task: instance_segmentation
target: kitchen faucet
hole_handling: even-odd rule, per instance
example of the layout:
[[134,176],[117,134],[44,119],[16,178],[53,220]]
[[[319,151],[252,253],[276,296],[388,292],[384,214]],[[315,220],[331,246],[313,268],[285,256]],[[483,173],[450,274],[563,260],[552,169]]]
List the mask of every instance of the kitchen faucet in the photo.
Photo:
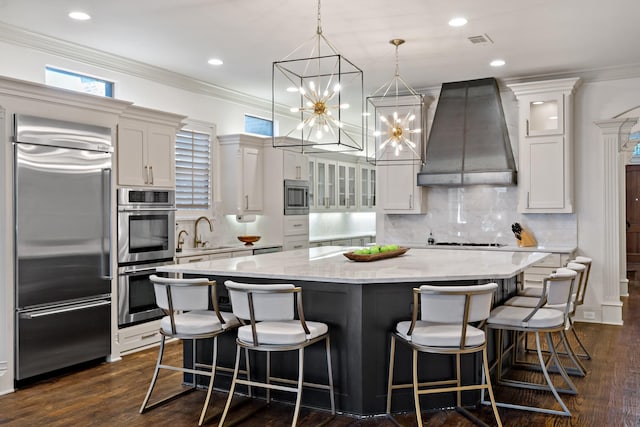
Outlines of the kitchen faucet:
[[177,251],[178,252],[182,251],[182,245],[184,244],[184,240],[182,237],[182,235],[183,233],[188,236],[189,235],[187,231],[185,230],[181,230],[178,235],[176,252]]
[[195,233],[194,240],[194,248],[196,248],[201,244],[203,243],[199,237],[198,232],[198,225],[201,220],[202,220],[206,221],[209,225],[209,227],[211,232],[213,231],[213,227],[211,222],[207,217],[203,216],[200,217],[195,220],[194,235]]

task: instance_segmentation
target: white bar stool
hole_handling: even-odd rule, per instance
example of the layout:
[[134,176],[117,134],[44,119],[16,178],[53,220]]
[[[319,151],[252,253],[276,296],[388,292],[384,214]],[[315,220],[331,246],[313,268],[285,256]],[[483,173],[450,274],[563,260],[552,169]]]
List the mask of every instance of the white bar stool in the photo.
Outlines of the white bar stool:
[[[414,400],[418,426],[423,426],[420,404],[420,395],[435,393],[456,392],[456,409],[475,422],[484,425],[479,419],[461,406],[461,392],[471,390],[488,390],[493,411],[498,426],[503,426],[493,397],[486,351],[486,334],[482,327],[490,312],[494,293],[498,286],[495,282],[481,285],[463,286],[437,286],[425,285],[413,289],[413,311],[412,320],[399,322],[395,331],[391,336],[389,371],[386,413],[391,418],[392,391],[404,388],[413,388]],[[418,352],[456,355],[456,379],[431,382],[418,382]],[[408,345],[412,351],[413,375],[412,384],[393,384],[396,340]],[[460,382],[461,354],[481,353],[483,366],[481,384],[464,385]],[[480,322],[479,326],[473,326],[469,322]]]
[[[543,281],[543,296],[539,298],[538,304],[534,308],[503,305],[492,310],[486,326],[497,331],[496,345],[497,363],[496,361],[497,380],[499,384],[531,389],[551,391],[557,402],[561,406],[561,410],[516,404],[497,402],[496,406],[566,416],[572,416],[558,392],[577,394],[577,390],[559,360],[551,335],[555,332],[562,333],[568,318],[577,272],[565,268],[561,268]],[[503,378],[503,360],[504,350],[502,342],[503,331],[512,332],[516,343],[516,334],[521,332],[534,334],[540,370],[543,374],[546,384]],[[557,389],[554,385],[549,374],[547,362],[543,356],[540,338],[542,334],[546,339],[551,358],[568,388],[564,389]],[[556,308],[544,308],[545,303]],[[560,305],[564,305],[564,310],[558,309]]]
[[[228,397],[219,425],[222,426],[226,420],[236,385],[241,384],[260,387],[267,389],[267,403],[270,398],[269,391],[273,389],[295,393],[296,397],[292,426],[296,425],[300,408],[303,386],[327,390],[329,394],[332,415],[335,415],[335,407],[329,333],[327,324],[305,320],[303,309],[301,288],[290,284],[249,284],[225,281],[229,293],[233,313],[245,324],[238,329],[236,363],[232,382]],[[321,341],[325,342],[328,379],[328,384],[319,384],[311,383],[303,381],[304,367],[304,348]],[[266,352],[267,358],[266,382],[262,382],[238,378],[238,372],[241,348],[256,351]],[[270,352],[298,351],[298,380],[273,377],[270,372]],[[295,319],[295,311],[297,307],[298,319]]]
[[[199,418],[198,425],[203,424],[211,396],[216,370],[232,371],[231,369],[216,367],[217,357],[217,336],[240,326],[238,319],[231,313],[221,312],[218,307],[215,281],[210,281],[206,278],[184,279],[165,278],[151,275],[150,279],[154,286],[156,304],[168,314],[161,319],[160,326],[161,340],[157,362],[148,391],[140,408],[141,414],[181,395],[195,390],[197,385],[196,376],[201,375],[210,377],[206,398]],[[159,374],[160,369],[185,372],[193,375],[193,385],[189,388],[176,393],[152,404],[148,404]],[[162,363],[166,337],[193,340],[193,369],[168,365]],[[214,338],[213,346],[212,365],[198,363],[196,359],[196,340]],[[213,310],[209,310],[209,300],[213,306]]]

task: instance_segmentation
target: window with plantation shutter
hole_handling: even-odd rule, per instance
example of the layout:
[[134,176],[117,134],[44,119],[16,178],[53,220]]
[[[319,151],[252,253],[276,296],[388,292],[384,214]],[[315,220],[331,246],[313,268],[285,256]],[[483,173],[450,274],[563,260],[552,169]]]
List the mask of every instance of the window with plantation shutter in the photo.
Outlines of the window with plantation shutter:
[[208,210],[211,205],[211,135],[186,129],[181,129],[176,136],[176,206],[178,210]]

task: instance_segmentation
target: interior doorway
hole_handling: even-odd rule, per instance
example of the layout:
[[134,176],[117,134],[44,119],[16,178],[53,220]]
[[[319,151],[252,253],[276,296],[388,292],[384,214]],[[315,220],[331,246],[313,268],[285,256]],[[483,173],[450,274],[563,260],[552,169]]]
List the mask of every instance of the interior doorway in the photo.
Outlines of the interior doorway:
[[627,276],[630,287],[640,285],[640,164],[628,164],[625,171],[626,193],[626,244]]

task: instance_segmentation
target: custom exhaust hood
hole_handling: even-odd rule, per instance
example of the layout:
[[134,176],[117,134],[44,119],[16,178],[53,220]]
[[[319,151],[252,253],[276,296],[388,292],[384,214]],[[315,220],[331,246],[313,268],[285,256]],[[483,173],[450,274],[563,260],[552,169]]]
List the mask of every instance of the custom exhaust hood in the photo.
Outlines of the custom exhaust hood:
[[417,184],[421,186],[457,186],[478,184],[497,185],[516,185],[516,169],[496,80],[492,77],[470,81],[443,83],[431,130],[425,150],[425,162],[417,177]]

